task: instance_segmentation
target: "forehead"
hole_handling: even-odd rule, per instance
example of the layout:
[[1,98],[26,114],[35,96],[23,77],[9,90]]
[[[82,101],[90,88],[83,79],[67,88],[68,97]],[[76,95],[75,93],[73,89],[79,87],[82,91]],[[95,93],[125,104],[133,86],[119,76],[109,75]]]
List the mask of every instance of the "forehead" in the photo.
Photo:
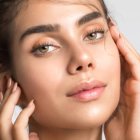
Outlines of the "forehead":
[[16,36],[19,36],[23,31],[29,27],[34,26],[40,25],[51,24],[57,23],[63,26],[64,24],[64,26],[69,24],[69,25],[73,24],[73,21],[75,21],[80,17],[84,16],[84,15],[92,12],[93,11],[97,11],[101,13],[102,15],[104,14],[102,10],[102,8],[98,0],[28,0],[28,1],[24,3],[23,7],[18,15],[15,20],[15,22],[14,31],[16,32]]
[[43,4],[49,4],[47,5],[52,4],[50,5],[55,4],[53,5],[57,4],[57,6],[63,5],[67,6],[65,5],[83,5],[88,7],[92,9],[93,8],[95,8],[102,12],[103,12],[102,10],[103,8],[100,2],[100,0],[28,0],[28,1],[26,0],[23,5],[24,5],[21,10],[22,11],[26,10],[25,9],[35,5],[36,4],[41,4],[45,3]]
[[38,3],[38,2],[42,3],[43,2],[54,3],[61,4],[59,3],[63,4],[61,3],[66,4],[89,4],[100,3],[100,0],[27,0],[29,1],[26,0],[25,3]]
[[[73,11],[71,9],[75,10],[75,12],[78,12],[77,7],[79,8],[81,12],[85,10],[86,9],[94,11],[97,11],[103,14],[104,16],[103,9],[99,1],[100,0],[27,0],[29,1],[25,1],[20,11],[20,12],[16,18],[16,21],[21,20],[21,18],[27,20],[26,18],[28,18],[28,20],[35,18],[39,18],[39,16],[41,16],[43,17],[42,13],[44,13],[44,15],[47,15],[47,19],[48,17],[52,17],[54,14],[55,12],[55,15],[59,15],[59,14],[63,15],[66,11],[68,11],[68,6],[70,10],[69,11]],[[82,6],[81,7],[81,8],[78,7]],[[46,14],[47,12],[49,14]]]

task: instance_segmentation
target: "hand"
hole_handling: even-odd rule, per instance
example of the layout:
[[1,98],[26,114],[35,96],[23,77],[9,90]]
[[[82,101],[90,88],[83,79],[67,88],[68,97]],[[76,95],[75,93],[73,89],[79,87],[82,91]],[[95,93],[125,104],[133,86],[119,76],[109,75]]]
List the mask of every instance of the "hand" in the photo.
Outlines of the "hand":
[[0,96],[0,132],[0,140],[39,140],[39,139],[36,133],[30,133],[28,136],[28,133],[26,129],[28,125],[28,122],[29,118],[32,114],[34,112],[35,106],[33,102],[33,100],[29,103],[27,107],[22,110],[20,114],[16,120],[14,124],[12,124],[12,117],[14,110],[15,106],[17,103],[19,99],[21,92],[20,88],[18,87],[17,83],[13,83],[11,79],[12,78],[9,78],[7,86],[7,90],[6,90],[4,99],[3,100],[3,95],[1,91]]
[[132,46],[127,40],[122,33],[120,33],[115,25],[114,25],[110,27],[110,31],[115,42],[119,50],[121,56],[122,64],[122,76],[120,101],[117,109],[105,125],[105,133],[107,140],[140,140],[140,91],[140,56]]

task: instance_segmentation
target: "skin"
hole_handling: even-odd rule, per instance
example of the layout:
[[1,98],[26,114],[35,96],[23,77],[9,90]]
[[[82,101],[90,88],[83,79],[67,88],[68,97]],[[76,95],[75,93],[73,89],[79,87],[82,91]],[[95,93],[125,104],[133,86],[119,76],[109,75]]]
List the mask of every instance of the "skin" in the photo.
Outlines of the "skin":
[[[45,140],[47,139],[52,140],[57,138],[57,140],[61,139],[70,140],[70,139],[77,140],[81,140],[100,139],[101,133],[101,127],[112,114],[118,104],[120,89],[120,59],[118,49],[119,49],[125,60],[130,66],[130,70],[132,70],[135,75],[135,81],[139,82],[138,76],[136,72],[138,67],[131,69],[131,66],[139,63],[139,55],[131,47],[128,42],[122,48],[122,42],[126,39],[119,33],[115,31],[114,26],[109,29],[107,23],[103,17],[86,23],[79,27],[76,24],[77,20],[92,11],[99,11],[95,8],[91,8],[81,5],[67,5],[51,3],[44,1],[29,1],[28,7],[25,7],[16,18],[14,23],[15,35],[13,39],[12,49],[13,67],[12,71],[16,80],[20,84],[21,89],[9,79],[4,99],[2,103],[0,114],[0,129],[1,139],[12,140],[12,134],[15,140],[21,139],[25,140],[32,139],[36,140],[38,139]],[[72,90],[79,82],[92,80],[91,79],[103,81],[107,85],[101,96],[96,100],[89,102],[78,101],[72,98],[69,98],[65,95]],[[37,25],[43,24],[48,24],[52,24],[56,23],[62,26],[60,32],[50,33],[32,34],[24,38],[24,40],[20,41],[20,37],[27,28]],[[38,56],[32,53],[31,52],[32,46],[45,41],[49,41],[53,42],[54,50],[42,56]],[[102,39],[95,40],[91,42],[82,37],[90,29],[92,30],[96,28],[103,28],[107,31],[105,35]],[[34,104],[32,100],[25,109],[24,108],[13,126],[11,123],[11,118],[14,108],[18,101],[21,94],[22,104],[25,104],[32,99],[34,99]],[[106,126],[106,135],[108,140],[113,139],[116,135],[115,130],[118,130],[118,125],[115,126],[114,119],[110,119]],[[32,130],[38,132],[39,138],[36,134],[31,133],[29,139],[27,133],[24,129],[28,123],[28,119],[32,113]],[[129,125],[131,129],[129,132],[135,132],[133,128],[134,124],[136,124],[133,119],[138,118],[139,113],[136,113],[135,105],[138,105],[138,100],[132,109],[134,112],[128,120],[133,125]],[[100,4],[94,0],[94,4],[100,11],[103,14]],[[135,85],[130,82],[133,93],[137,94]],[[125,133],[122,133],[120,138],[126,138]],[[127,108],[123,110],[123,117],[126,118],[125,113]],[[118,119],[118,124],[120,123],[123,127],[123,122]],[[79,66],[83,67],[79,70],[76,70]],[[130,105],[132,101],[126,99]],[[125,132],[126,126],[121,129]],[[4,121],[8,124],[5,128]],[[131,90],[126,90],[127,94]],[[113,118],[118,115],[113,114]],[[36,13],[31,12],[36,10]],[[134,99],[135,96],[130,96]],[[114,129],[109,129],[113,126]],[[10,132],[13,128],[13,133]]]
[[[34,99],[35,101],[36,109],[33,116],[36,122],[44,127],[40,133],[44,138],[49,137],[49,139],[54,139],[54,132],[59,137],[56,139],[66,139],[67,135],[72,134],[71,139],[85,139],[97,137],[100,133],[101,124],[103,124],[116,108],[119,99],[120,75],[120,63],[119,54],[115,44],[109,32],[107,32],[105,37],[96,41],[86,41],[87,38],[83,37],[86,32],[98,28],[103,28],[107,31],[108,27],[104,18],[104,17],[94,20],[77,27],[76,21],[85,15],[98,10],[96,9],[81,5],[50,4],[45,1],[40,2],[38,1],[30,1],[27,8],[23,9],[15,21],[16,40],[14,40],[13,47],[13,66],[16,79],[22,88],[25,95],[28,100]],[[98,100],[90,102],[80,102],[74,99],[66,97],[66,94],[70,92],[75,86],[84,81],[90,81],[93,80],[98,80],[107,84],[106,88],[102,95]],[[62,27],[59,32],[51,33],[34,34],[27,36],[21,41],[18,40],[25,30],[34,26],[44,24],[58,24]],[[56,46],[54,51],[43,56],[39,57],[30,52],[34,44],[36,44],[47,42],[52,42]],[[101,9],[100,5],[95,0],[95,6]],[[81,70],[76,70],[79,66],[83,66]],[[36,10],[36,14],[32,13],[32,11]],[[67,36],[65,35],[65,31],[67,31]],[[108,67],[114,67],[109,70]],[[85,134],[80,136],[80,133]],[[75,131],[74,129],[79,129]],[[91,66],[87,65],[91,64]]]
[[[123,34],[118,31],[117,27],[114,24],[111,28],[112,37],[113,37],[122,55],[123,60],[124,59],[122,64],[124,67],[123,66],[124,71],[122,72],[126,75],[123,77],[123,81],[120,100],[119,103],[117,110],[111,118],[107,122],[105,126],[106,136],[107,140],[125,140],[123,139],[130,140],[136,140],[140,139],[139,128],[140,130],[140,119],[139,121],[140,115],[139,107],[140,105],[140,93],[139,95],[140,87],[140,73],[139,75],[140,67],[140,56],[138,53],[132,46]],[[127,76],[126,73],[128,74]]]
[[[89,38],[84,36],[88,31],[102,28],[108,31],[108,27],[104,17],[98,18],[80,26],[76,25],[77,20],[93,11],[99,11],[96,9],[81,5],[69,5],[48,3],[45,1],[30,1],[27,7],[21,11],[19,16],[15,20],[15,32],[16,34],[13,40],[12,52],[13,56],[13,66],[14,76],[22,88],[24,94],[28,101],[34,98],[36,108],[33,117],[37,124],[42,125],[39,132],[42,139],[48,138],[49,139],[55,139],[54,134],[55,132],[58,139],[84,139],[99,138],[101,126],[103,124],[116,108],[119,99],[120,75],[120,63],[119,54],[115,44],[109,32],[107,32],[104,38],[90,42]],[[90,102],[80,102],[72,98],[67,97],[66,94],[70,92],[75,86],[84,81],[90,81],[93,80],[97,80],[101,81],[107,85],[101,97],[97,100]],[[25,30],[34,26],[44,24],[58,24],[62,27],[59,32],[34,34],[27,36],[21,41],[19,41],[21,36]],[[58,46],[52,52],[39,57],[30,52],[34,44],[38,44],[44,42],[53,42],[54,46]],[[99,8],[103,15],[102,9],[97,1],[95,1],[95,6]],[[80,65],[83,69],[76,70]],[[64,34],[67,29],[67,36]],[[31,11],[36,11],[36,15]],[[113,66],[113,69],[107,69]],[[70,137],[69,134],[73,134]],[[91,64],[91,66],[87,65]]]

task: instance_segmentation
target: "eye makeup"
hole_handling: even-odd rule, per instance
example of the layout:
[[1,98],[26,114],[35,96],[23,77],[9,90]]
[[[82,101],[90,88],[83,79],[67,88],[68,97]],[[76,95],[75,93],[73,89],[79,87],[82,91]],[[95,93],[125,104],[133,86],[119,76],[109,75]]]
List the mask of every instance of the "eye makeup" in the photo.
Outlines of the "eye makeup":
[[57,46],[52,43],[49,43],[45,42],[47,43],[43,42],[45,43],[40,43],[34,46],[33,47],[31,51],[31,53],[32,53],[36,56],[43,56],[48,53],[50,53],[56,50],[57,48],[58,50],[58,46]]
[[[34,55],[39,57],[48,55],[49,54],[53,54],[53,52],[54,52],[62,47],[63,47],[63,43],[60,44],[61,40],[60,42],[59,39],[62,40],[66,40],[63,38],[67,38],[66,34],[65,36],[60,33],[57,34],[57,40],[56,37],[56,33],[55,36],[51,34],[50,36],[49,34],[44,37],[43,37],[36,42],[35,45],[34,44],[31,50],[31,53]],[[93,44],[99,43],[105,38],[107,31],[108,33],[108,28],[102,23],[95,23],[97,24],[93,23],[95,24],[85,25],[85,27],[84,28],[79,31],[79,30],[75,31],[76,38],[79,38],[79,42],[82,35],[82,42],[88,44],[95,45]],[[77,34],[77,32],[81,33],[79,34]],[[69,41],[72,41],[70,38]],[[64,43],[67,44],[67,42]]]

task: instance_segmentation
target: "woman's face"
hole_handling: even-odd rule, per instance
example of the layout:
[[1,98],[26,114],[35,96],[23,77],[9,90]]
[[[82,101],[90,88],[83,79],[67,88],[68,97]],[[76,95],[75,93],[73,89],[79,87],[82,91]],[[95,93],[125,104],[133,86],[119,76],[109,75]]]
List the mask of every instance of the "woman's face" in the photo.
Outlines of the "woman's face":
[[[93,7],[80,4],[76,4],[51,2],[34,0],[30,0],[27,5],[25,5],[18,16],[16,17],[13,31],[14,39],[12,49],[13,64],[15,77],[22,88],[24,94],[28,101],[34,98],[36,107],[33,117],[39,124],[50,127],[69,128],[85,128],[99,126],[105,122],[116,108],[119,99],[120,85],[120,62],[118,50],[110,34],[101,6],[97,0],[92,1]],[[76,2],[75,0],[71,0],[70,2]]]

